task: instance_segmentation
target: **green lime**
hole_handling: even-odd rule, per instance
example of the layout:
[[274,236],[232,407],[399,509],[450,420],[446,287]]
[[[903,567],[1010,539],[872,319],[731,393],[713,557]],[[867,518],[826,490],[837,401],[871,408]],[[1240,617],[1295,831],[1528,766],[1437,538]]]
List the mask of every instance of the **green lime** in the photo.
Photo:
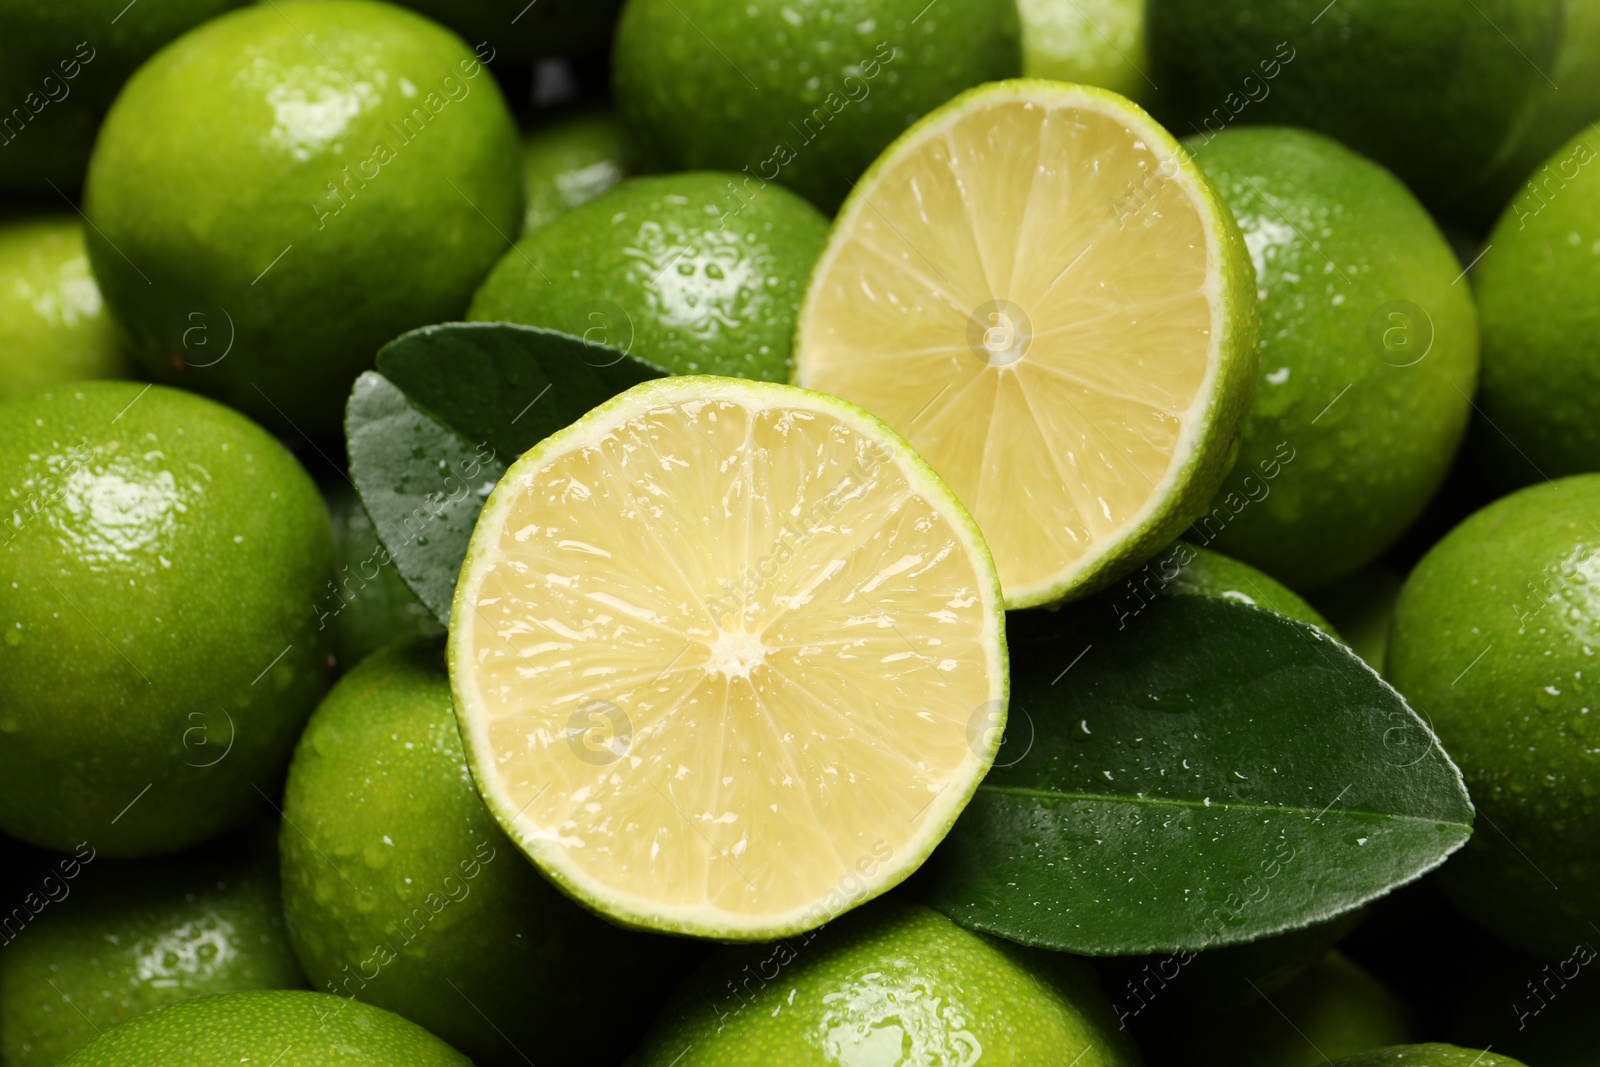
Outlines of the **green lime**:
[[1565,0],[1566,17],[1561,47],[1552,68],[1546,68],[1550,79],[1537,81],[1534,111],[1514,148],[1481,183],[1464,206],[1473,216],[1487,222],[1497,217],[1511,202],[1520,201],[1523,211],[1534,211],[1564,184],[1557,159],[1552,167],[1542,166],[1559,147],[1600,116],[1600,0]]
[[1342,639],[1373,668],[1381,673],[1384,668],[1387,648],[1395,607],[1404,579],[1400,573],[1382,565],[1372,565],[1321,590],[1315,604],[1335,626]]
[[1108,89],[1145,104],[1155,95],[1155,87],[1148,76],[1149,62],[1146,54],[1143,0],[1018,0],[1022,48],[1022,72],[1025,76],[1085,84]]
[[622,0],[472,0],[398,0],[404,6],[412,8],[456,31],[474,46],[483,62],[490,62],[504,54],[506,58],[522,61],[557,55],[588,55],[602,52],[608,47]]
[[248,989],[301,988],[305,983],[285,932],[275,856],[265,835],[253,833],[172,859],[95,863],[93,851],[54,860],[36,876],[38,890],[49,902],[0,954],[0,1061],[11,1067],[51,1067],[106,1029],[137,1014],[198,995]]
[[1337,633],[1326,619],[1301,597],[1269,576],[1253,567],[1216,552],[1182,542],[1178,543],[1113,590],[1125,590],[1133,594],[1141,589],[1141,578],[1152,570],[1162,575],[1172,572],[1173,576],[1166,584],[1166,590],[1175,595],[1197,595],[1217,597],[1264,608],[1315,626],[1331,634]]
[[194,998],[137,1016],[113,1028],[62,1062],[61,1067],[193,1067],[356,1067],[471,1067],[470,1061],[420,1027],[384,1010],[344,998],[304,991],[241,991]]
[[969,87],[1021,73],[1016,0],[848,0],[826,4],[793,3],[788,0],[631,0],[624,9],[613,50],[613,79],[618,106],[647,168],[656,170],[709,169],[737,172],[738,187],[727,194],[730,209],[772,181],[794,190],[829,212],[835,210],[871,162],[914,121]]
[[532,129],[523,138],[525,193],[524,233],[537,229],[570,210],[594,199],[620,182],[629,170],[625,135],[618,121],[608,109],[583,113]]
[[0,401],[40,387],[83,379],[128,377],[130,370],[121,337],[103,307],[100,291],[89,269],[80,222],[75,215],[11,221],[0,225]]
[[794,322],[807,278],[827,235],[827,220],[804,200],[778,186],[738,193],[734,174],[688,173],[630,180],[524,237],[499,263],[473,299],[469,319],[512,322],[561,330],[633,355],[681,374],[703,373],[773,381],[788,380]]
[[1350,1055],[1403,1042],[1413,1037],[1415,1027],[1409,1008],[1376,978],[1334,950],[1283,989],[1253,993],[1248,1003],[1225,1011],[1209,1011],[1161,1029],[1141,1032],[1141,1041],[1153,1059],[1157,1050],[1165,1055],[1158,1062],[1184,1062],[1200,1067],[1323,1067],[1329,1058]]
[[1487,1051],[1471,1050],[1444,1044],[1425,1044],[1396,1046],[1342,1058],[1329,1067],[1526,1067],[1518,1061],[1502,1055],[1494,1055]]
[[1495,228],[1474,276],[1482,323],[1483,371],[1478,403],[1484,420],[1474,428],[1475,443],[1490,474],[1499,483],[1522,484],[1600,468],[1600,426],[1595,425],[1590,398],[1600,387],[1600,306],[1591,296],[1600,281],[1600,131],[1589,127],[1555,152],[1548,162],[1549,177],[1536,179],[1537,188],[1517,195]]
[[686,981],[636,1056],[635,1067],[744,1067],[903,1064],[1073,1064],[1077,1067],[1131,1067],[1139,1061],[1126,1034],[1120,1030],[1091,971],[1070,956],[1033,950],[964,930],[927,908],[890,898],[818,930],[772,944],[720,950]]
[[1400,592],[1388,652],[1388,678],[1426,718],[1460,769],[1481,817],[1478,831],[1441,872],[1442,885],[1464,912],[1508,943],[1556,960],[1595,935],[1590,923],[1600,920],[1600,871],[1592,860],[1600,845],[1600,767],[1592,755],[1600,746],[1600,721],[1588,692],[1600,606],[1592,590],[1600,567],[1600,475],[1579,475],[1521,490],[1478,511],[1439,542],[1419,563]]
[[387,1008],[430,1029],[483,1063],[522,1063],[524,1054],[570,1065],[615,1062],[647,1020],[662,972],[681,964],[680,943],[624,932],[584,912],[547,883],[504,835],[474,789],[457,728],[439,643],[392,646],[363,661],[335,687],[314,715],[294,756],[284,801],[285,823],[281,837],[285,906],[294,946],[315,987]]
[[123,0],[0,0],[0,108],[0,189],[46,193],[54,197],[52,183],[63,193],[75,192],[82,180],[101,116],[130,74],[160,47],[192,27],[241,4],[244,0],[173,0],[135,5]]
[[129,383],[85,382],[0,403],[0,499],[5,503],[0,587],[7,590],[0,622],[0,829],[41,846],[70,852],[83,843],[110,857],[180,850],[236,823],[263,799],[256,783],[269,784],[325,686],[325,651],[312,609],[328,577],[332,548],[327,512],[310,478],[283,445],[237,413],[191,393]]
[[1593,937],[1571,947],[1562,957],[1551,962],[1509,953],[1485,966],[1468,987],[1455,1011],[1449,1032],[1452,1039],[1468,1047],[1496,1048],[1538,1067],[1594,1067],[1600,1052],[1595,1040],[1595,1020],[1600,1017],[1600,976],[1593,965],[1599,957]]
[[1197,161],[1235,213],[1254,261],[1262,314],[1260,377],[1234,470],[1188,537],[1258,567],[1298,591],[1315,588],[1362,567],[1402,534],[1442,483],[1465,429],[1477,371],[1477,333],[1472,297],[1449,246],[1422,206],[1391,174],[1320,134],[1282,128],[1234,130],[1189,142]]
[[1281,124],[1315,129],[1386,165],[1430,204],[1455,200],[1491,170],[1515,143],[1554,62],[1561,37],[1563,0],[1241,0],[1149,0],[1146,16],[1147,42],[1167,124],[1181,135],[1211,135],[1237,125]]
[[379,648],[401,638],[436,635],[444,629],[403,580],[355,492],[342,485],[328,494],[327,501],[332,519],[334,540],[333,577],[319,596],[315,609],[319,629],[327,629],[330,649],[341,667],[348,669]]
[[97,142],[86,189],[90,257],[108,304],[132,337],[134,354],[158,379],[216,396],[275,427],[315,434],[338,429],[350,383],[383,344],[413,327],[461,317],[471,293],[519,229],[522,209],[520,151],[516,129],[493,77],[455,35],[404,9],[364,0],[286,0],[235,11],[180,38],[134,74],[113,106]]

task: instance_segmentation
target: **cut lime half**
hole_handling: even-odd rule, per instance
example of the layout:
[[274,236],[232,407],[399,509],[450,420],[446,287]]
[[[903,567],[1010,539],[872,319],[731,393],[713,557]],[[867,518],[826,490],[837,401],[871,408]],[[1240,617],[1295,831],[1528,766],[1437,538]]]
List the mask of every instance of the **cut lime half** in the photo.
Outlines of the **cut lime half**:
[[1232,215],[1181,147],[1136,105],[1109,91],[1024,78],[980,86],[925,117],[881,155],[844,204],[813,274],[797,328],[795,382],[858,403],[904,435],[971,510],[993,553],[1009,607],[1025,607],[1092,593],[1172,540],[1207,504],[1227,472],[1255,383],[1259,324],[1251,262]]
[[697,375],[649,381],[607,402],[517,459],[492,494],[476,526],[454,601],[449,658],[457,712],[479,790],[505,829],[553,881],[577,899],[624,925],[733,940],[768,940],[813,927],[893,886],[915,869],[943,837],[993,760],[1005,719],[1007,675],[1002,597],[992,561],[973,521],[937,476],[896,434],[852,404],[790,386]]

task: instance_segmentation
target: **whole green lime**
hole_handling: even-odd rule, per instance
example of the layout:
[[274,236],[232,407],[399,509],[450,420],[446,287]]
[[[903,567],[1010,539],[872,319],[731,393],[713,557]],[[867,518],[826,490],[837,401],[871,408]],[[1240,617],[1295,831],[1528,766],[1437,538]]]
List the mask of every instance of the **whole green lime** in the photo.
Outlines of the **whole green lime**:
[[0,403],[0,500],[5,508],[0,555],[0,739],[0,829],[44,847],[70,852],[84,843],[103,855],[128,857],[182,849],[234,825],[263,799],[259,789],[283,763],[325,684],[324,645],[311,608],[329,577],[331,541],[327,512],[310,478],[283,445],[237,413],[191,393],[129,383],[85,382]]
[[1600,475],[1581,475],[1521,490],[1475,513],[1438,543],[1414,569],[1400,594],[1389,645],[1387,675],[1416,709],[1430,719],[1442,743],[1460,768],[1481,818],[1478,831],[1441,872],[1443,887],[1466,914],[1512,945],[1555,960],[1595,936],[1591,923],[1600,921],[1600,870],[1593,861],[1600,844],[1600,720],[1591,690],[1600,601]]
[[405,6],[416,10],[460,33],[486,63],[503,55],[509,59],[526,60],[559,55],[588,55],[602,52],[608,47],[622,0],[511,0],[398,0]]
[[1239,448],[1237,467],[1188,538],[1250,563],[1297,590],[1311,590],[1364,566],[1402,534],[1442,483],[1466,427],[1479,361],[1474,303],[1449,246],[1420,203],[1388,172],[1318,133],[1282,128],[1236,129],[1188,144],[1236,216],[1255,264],[1262,313],[1261,376]]
[[774,1064],[803,1067],[849,1064],[1074,1064],[1078,1067],[1131,1067],[1139,1061],[1125,1032],[1121,1031],[1092,972],[1072,957],[1029,949],[964,930],[937,913],[895,898],[885,898],[815,931],[769,945],[722,949],[691,976],[659,1019],[633,1062],[639,1067],[769,1067]]
[[10,221],[0,226],[0,400],[49,385],[83,379],[128,377],[131,370],[118,331],[105,312],[99,289],[90,271],[80,223],[75,215]]
[[243,9],[208,23],[173,43],[133,75],[109,113],[92,158],[86,190],[90,256],[107,302],[131,336],[135,355],[158,379],[211,394],[275,427],[313,434],[338,430],[350,383],[384,343],[408,329],[461,316],[471,293],[520,227],[522,203],[519,137],[494,79],[456,36],[406,9],[364,0],[286,0]]
[[401,638],[437,635],[443,628],[402,579],[386,548],[382,545],[371,520],[354,491],[342,484],[326,496],[333,525],[334,545],[333,577],[318,599],[315,611],[319,628],[327,630],[330,649],[341,667],[348,670],[374,651]]
[[1447,203],[1461,197],[1511,150],[1554,63],[1561,36],[1563,0],[1207,0],[1149,0],[1146,17],[1147,42],[1166,124],[1181,134],[1213,134],[1238,125],[1280,124],[1315,129],[1386,165],[1429,203]]
[[1471,1050],[1444,1044],[1424,1044],[1396,1046],[1342,1058],[1334,1063],[1330,1067],[1526,1067],[1518,1061],[1506,1056],[1492,1054],[1488,1051]]
[[192,27],[241,4],[244,0],[163,0],[159,3],[130,4],[125,0],[0,0],[0,108],[0,189],[55,194],[52,183],[62,192],[74,192],[80,185],[102,115],[129,74],[160,47]]
[[871,162],[913,122],[967,88],[1021,73],[1016,0],[846,0],[825,4],[769,0],[628,0],[618,27],[612,66],[617,104],[648,170],[711,169],[738,172],[728,209],[772,181],[793,189],[831,214]]
[[1139,1036],[1147,1052],[1164,1054],[1158,1062],[1183,1062],[1199,1067],[1323,1067],[1331,1059],[1405,1042],[1414,1035],[1415,1025],[1408,1007],[1382,983],[1336,950],[1281,990],[1256,994],[1248,1004],[1223,1012],[1211,1011]]
[[389,1012],[345,998],[304,991],[240,991],[194,998],[137,1016],[109,1030],[64,1061],[60,1067],[194,1067],[302,1067],[471,1067],[470,1061],[425,1030]]
[[1507,153],[1463,205],[1463,211],[1487,224],[1497,217],[1514,198],[1526,198],[1525,210],[1531,210],[1561,184],[1560,171],[1542,166],[1559,147],[1600,116],[1600,0],[1565,0],[1566,17],[1561,47],[1552,68],[1547,68],[1550,80],[1537,82],[1534,110],[1512,152]]
[[198,995],[248,989],[301,988],[305,983],[284,930],[276,857],[264,835],[253,833],[172,859],[96,863],[72,857],[74,878],[55,860],[38,879],[49,903],[0,955],[0,1061],[11,1067],[51,1067],[107,1028],[143,1012]]
[[1395,605],[1404,581],[1404,576],[1390,568],[1374,564],[1327,587],[1317,596],[1317,606],[1336,628],[1343,640],[1375,670],[1383,672]]
[[619,121],[608,109],[585,112],[534,128],[523,137],[525,193],[524,232],[529,232],[604,193],[623,179],[629,168],[626,138]]
[[294,755],[284,802],[286,820],[281,839],[285,908],[295,949],[315,987],[388,1008],[442,1036],[483,1064],[537,1062],[614,1063],[646,1022],[664,972],[681,963],[680,942],[624,932],[583,911],[544,880],[498,827],[474,788],[459,735],[439,642],[391,646],[365,660],[336,686],[314,715]]
[[1495,481],[1517,485],[1600,468],[1600,432],[1589,400],[1600,387],[1600,303],[1591,297],[1600,280],[1600,132],[1588,127],[1550,157],[1548,171],[1514,199],[1495,228],[1475,275],[1483,339],[1483,372],[1478,404],[1484,418],[1474,429],[1475,447]]
[[1552,963],[1512,953],[1487,964],[1468,987],[1456,1009],[1448,1032],[1452,1039],[1468,1047],[1496,1048],[1538,1067],[1594,1067],[1600,1055],[1595,1039],[1595,1020],[1600,1017],[1600,971],[1594,965],[1599,957],[1593,937],[1573,946],[1564,957]]
[[[1330,623],[1301,597],[1258,569],[1216,552],[1183,542],[1179,542],[1157,559],[1176,572],[1167,589],[1172,595],[1198,595],[1222,598],[1263,608],[1310,624],[1331,633],[1336,633]],[[1135,580],[1145,572],[1136,572]]]
[[1149,61],[1146,54],[1143,0],[1018,0],[1021,29],[1022,75],[1103,87],[1147,105],[1157,90],[1147,74]]
[[734,174],[687,173],[630,180],[526,236],[503,258],[473,299],[469,319],[512,322],[561,330],[655,363],[674,373],[700,373],[784,382],[789,379],[794,325],[809,274],[827,235],[828,221],[801,198],[776,185],[739,194]]

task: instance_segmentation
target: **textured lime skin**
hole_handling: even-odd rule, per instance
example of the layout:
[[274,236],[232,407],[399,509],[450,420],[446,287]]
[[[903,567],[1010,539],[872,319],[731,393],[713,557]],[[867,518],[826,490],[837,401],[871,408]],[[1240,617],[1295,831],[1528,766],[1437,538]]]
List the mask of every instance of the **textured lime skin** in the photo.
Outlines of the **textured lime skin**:
[[1340,1059],[1330,1067],[1526,1067],[1518,1061],[1505,1056],[1443,1044],[1432,1043],[1396,1046]]
[[56,195],[51,184],[70,194],[80,185],[102,114],[133,70],[164,44],[197,24],[240,5],[245,0],[172,0],[128,6],[126,0],[2,0],[0,10],[0,106],[0,188]]
[[1430,204],[1455,200],[1512,149],[1560,45],[1563,0],[1341,0],[1330,8],[1325,0],[1150,0],[1146,16],[1147,42],[1167,124],[1185,136],[1239,124],[1281,124],[1316,129],[1387,166]]
[[1538,80],[1533,114],[1515,147],[1480,184],[1463,207],[1472,218],[1491,223],[1515,197],[1529,196],[1528,211],[1538,206],[1539,194],[1527,188],[1528,181],[1542,182],[1546,177],[1540,166],[1559,147],[1600,116],[1600,0],[1565,0],[1565,18],[1561,47],[1549,73],[1550,81]]
[[364,661],[335,687],[309,723],[291,765],[281,839],[285,909],[296,951],[317,988],[379,1005],[425,1026],[484,1064],[538,1062],[613,1063],[649,1017],[662,972],[679,964],[685,943],[626,933],[586,913],[545,882],[498,827],[473,787],[455,720],[449,686],[438,642],[390,646]]
[[1145,104],[1156,92],[1146,73],[1150,69],[1145,44],[1143,0],[1018,0],[1021,27],[1022,75],[1090,85],[1111,90]]
[[1591,297],[1600,280],[1600,134],[1589,127],[1553,154],[1537,188],[1518,193],[1495,228],[1474,276],[1483,332],[1483,378],[1478,404],[1488,424],[1474,427],[1475,446],[1497,481],[1519,485],[1600,468],[1600,428],[1595,425],[1591,399],[1600,388],[1600,304]]
[[459,33],[489,62],[503,54],[508,58],[526,60],[555,55],[591,54],[603,52],[608,46],[622,0],[542,0],[530,6],[526,0],[401,0],[402,5],[416,10]]
[[101,295],[90,271],[79,219],[75,215],[11,221],[0,226],[0,400],[52,384],[91,378],[125,378],[131,371],[117,330],[104,310]]
[[[1210,393],[1189,416],[1208,427],[1188,455],[1174,459],[1173,490],[1140,525],[1133,524],[1118,540],[1049,585],[1028,590],[1024,595],[1007,594],[1008,611],[1084,598],[1112,586],[1181,535],[1185,527],[1198,518],[1234,466],[1245,417],[1251,406],[1259,364],[1260,311],[1253,297],[1254,274],[1245,240],[1225,200],[1184,148],[1136,104],[1105,89],[1023,78],[973,88],[921,119],[876,160],[838,212],[832,232],[839,236],[862,212],[872,210],[870,195],[899,152],[916,143],[928,128],[950,120],[950,114],[1013,98],[1100,108],[1124,114],[1124,121],[1161,147],[1195,191],[1198,208],[1216,248],[1217,362]],[[803,303],[794,342],[803,359],[810,318]],[[793,379],[796,384],[809,385],[804,368],[798,361]],[[820,262],[812,280],[815,286],[823,272]]]
[[138,1014],[199,995],[249,989],[300,989],[305,983],[285,932],[275,858],[269,841],[254,833],[246,841],[228,841],[178,858],[83,866],[77,879],[55,878],[59,897],[0,954],[0,1061],[11,1067],[51,1067],[106,1029]]
[[1600,920],[1600,873],[1593,861],[1600,844],[1600,723],[1590,679],[1600,615],[1600,476],[1582,475],[1521,490],[1478,511],[1438,543],[1416,567],[1401,592],[1389,645],[1388,677],[1418,711],[1429,717],[1443,745],[1461,768],[1474,803],[1485,818],[1475,835],[1441,872],[1442,887],[1469,916],[1511,944],[1554,960],[1564,958],[1575,944],[1595,937],[1590,922]]
[[165,48],[129,81],[105,121],[85,186],[91,260],[109,306],[132,336],[135,357],[157,378],[213,395],[281,430],[292,424],[307,434],[338,430],[349,385],[385,342],[411,328],[460,317],[472,292],[518,230],[522,210],[520,152],[516,130],[493,78],[455,35],[404,9],[363,0],[289,1],[249,7],[208,23]]
[[269,1065],[279,1058],[295,1067],[471,1067],[470,1061],[422,1028],[381,1009],[344,998],[304,991],[243,991],[195,998],[135,1017],[110,1030],[61,1063],[61,1067],[203,1067],[238,1067],[242,1064]]
[[619,24],[613,54],[615,97],[648,170],[714,169],[737,172],[745,190],[777,181],[830,212],[836,209],[868,165],[913,122],[966,88],[1022,72],[1015,0],[945,0],[930,11],[925,0],[844,0],[827,4],[766,0],[629,0]]
[[[1260,378],[1241,442],[1237,469],[1190,537],[1253,565],[1299,591],[1313,589],[1364,566],[1405,531],[1443,481],[1466,427],[1478,366],[1477,322],[1470,292],[1455,282],[1461,269],[1428,213],[1392,175],[1322,135],[1282,128],[1233,129],[1210,140],[1190,140],[1196,158],[1235,213],[1255,262],[1262,314]],[[1276,480],[1264,480],[1260,473],[1277,463]]]
[[438,635],[444,628],[408,587],[377,537],[376,530],[355,492],[342,483],[327,496],[334,537],[333,577],[320,595],[315,609],[319,628],[327,630],[330,648],[341,668],[348,670],[374,651],[400,638]]
[[630,167],[624,132],[618,119],[608,110],[589,111],[527,132],[523,140],[525,191],[524,233],[532,231],[609,190],[624,178]]
[[0,404],[0,505],[5,539],[0,560],[0,828],[34,844],[70,852],[82,841],[106,856],[135,856],[177,850],[217,834],[260,803],[259,789],[287,758],[301,725],[325,687],[324,650],[310,606],[327,580],[332,548],[327,513],[312,481],[281,444],[237,413],[189,393],[128,383],[86,382]]
[[1326,619],[1300,596],[1257,569],[1214,551],[1181,543],[1163,556],[1180,565],[1168,588],[1174,595],[1200,595],[1234,600],[1258,606],[1312,625],[1331,633],[1336,632]]
[[502,259],[472,301],[470,320],[506,321],[561,330],[620,350],[680,374],[708,374],[774,381],[788,380],[795,318],[803,289],[827,233],[827,220],[807,203],[780,186],[735,195],[733,174],[688,173],[630,180],[525,237]]
[[634,1061],[636,1067],[769,1067],[773,1064],[807,1067],[846,1064],[972,1064],[1020,1067],[1073,1062],[1082,1067],[1131,1067],[1139,1061],[1126,1034],[1120,1031],[1091,971],[1071,957],[1028,949],[962,929],[930,909],[888,898],[817,931],[774,944],[721,950],[690,977],[657,1022]]

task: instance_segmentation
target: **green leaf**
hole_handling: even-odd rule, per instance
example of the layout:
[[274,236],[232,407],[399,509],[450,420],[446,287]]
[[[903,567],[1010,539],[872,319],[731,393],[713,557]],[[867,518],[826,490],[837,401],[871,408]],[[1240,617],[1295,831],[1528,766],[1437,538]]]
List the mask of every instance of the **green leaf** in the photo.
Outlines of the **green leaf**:
[[1333,918],[1435,868],[1470,836],[1473,811],[1460,775],[1428,725],[1354,653],[1313,627],[1262,609],[1206,597],[1157,597],[1131,618],[1099,600],[1053,615],[1042,612],[1013,616],[1010,627],[1013,678],[1007,738],[996,764],[920,879],[920,892],[959,923],[1026,944],[1094,956],[1195,950],[1242,942]]
[[666,375],[664,370],[615,350],[558,332],[500,323],[460,323],[428,327],[403,335],[379,351],[376,370],[358,378],[347,405],[346,428],[351,478],[398,573],[441,622],[448,624],[453,592],[475,521],[490,491],[512,459],[602,402],[642,381]]

